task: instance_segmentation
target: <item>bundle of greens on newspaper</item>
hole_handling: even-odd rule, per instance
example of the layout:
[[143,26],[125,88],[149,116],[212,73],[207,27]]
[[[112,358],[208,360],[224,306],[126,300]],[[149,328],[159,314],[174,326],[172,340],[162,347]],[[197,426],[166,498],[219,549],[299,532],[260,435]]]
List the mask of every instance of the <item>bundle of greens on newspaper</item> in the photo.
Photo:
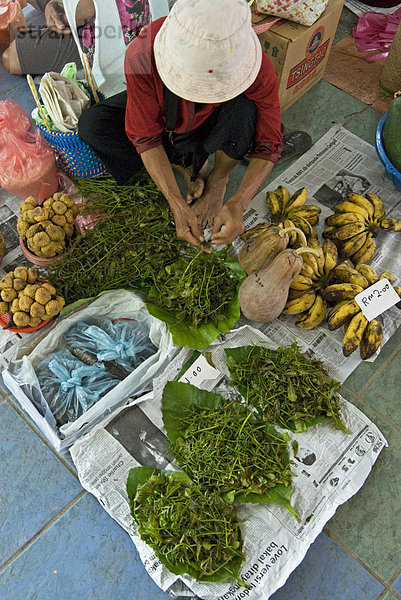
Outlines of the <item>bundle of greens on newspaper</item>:
[[162,413],[164,425],[174,458],[183,470],[200,488],[211,492],[216,490],[227,502],[282,502],[295,517],[295,512],[290,503],[292,487],[292,477],[288,447],[289,435],[278,433],[270,423],[240,401],[232,401],[214,393],[199,389],[189,383],[175,382],[168,382],[163,390],[162,403]]
[[127,485],[127,491],[132,515],[138,525],[138,530],[141,537],[155,552],[162,563],[173,573],[177,575],[187,573],[199,581],[219,581],[229,577],[235,578],[239,583],[238,574],[245,556],[242,552],[243,543],[235,507],[227,503],[214,492],[202,490],[192,482],[188,476],[181,472],[158,470],[146,467],[138,467],[130,470]]

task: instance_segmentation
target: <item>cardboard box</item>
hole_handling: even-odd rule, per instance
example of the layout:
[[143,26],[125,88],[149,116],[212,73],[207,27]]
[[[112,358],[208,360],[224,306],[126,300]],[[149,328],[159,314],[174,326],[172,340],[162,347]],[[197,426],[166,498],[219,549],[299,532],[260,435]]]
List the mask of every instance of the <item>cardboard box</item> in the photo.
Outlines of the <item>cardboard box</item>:
[[[279,79],[279,94],[282,113],[319,81],[323,76],[339,20],[343,6],[344,0],[329,0],[327,7],[320,18],[310,28],[287,20],[281,20],[266,31],[258,34],[264,52],[268,55],[272,62]],[[258,26],[273,21],[276,17],[253,14],[253,23]]]

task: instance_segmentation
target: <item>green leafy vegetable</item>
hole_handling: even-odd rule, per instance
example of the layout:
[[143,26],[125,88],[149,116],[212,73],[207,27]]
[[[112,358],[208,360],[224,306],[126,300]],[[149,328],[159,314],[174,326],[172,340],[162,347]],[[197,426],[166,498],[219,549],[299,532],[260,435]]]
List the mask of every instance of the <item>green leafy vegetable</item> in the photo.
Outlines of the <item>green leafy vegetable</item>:
[[287,443],[289,439],[286,434],[279,434],[272,425],[250,410],[244,404],[227,400],[216,394],[199,389],[189,384],[178,382],[168,382],[164,388],[162,402],[162,412],[164,424],[174,457],[187,475],[202,489],[215,490],[228,502],[282,502],[295,515],[290,503],[292,475]]
[[84,291],[86,298],[97,296],[101,291],[123,288],[147,290],[153,285],[154,277],[165,265],[176,260],[182,244],[175,236],[175,230],[171,231],[159,208],[155,209],[155,205],[149,204],[134,210],[111,211],[97,219],[96,226],[78,239],[73,251],[60,262],[53,264],[49,272],[49,279],[69,304],[81,298]]
[[153,200],[163,202],[163,197],[160,191],[145,169],[138,171],[126,184],[118,184],[110,174],[106,174],[99,177],[87,178],[73,178],[74,185],[78,190],[81,196],[89,201],[88,206],[84,208],[84,214],[91,214],[95,205],[99,211],[105,210],[109,211],[114,209],[118,210],[126,208],[135,208],[139,202],[143,201],[146,203]]
[[243,560],[241,532],[234,507],[226,503],[214,492],[201,491],[184,473],[168,471],[158,471],[144,466],[130,470],[127,485],[127,490],[132,515],[138,525],[138,530],[143,540],[153,549],[160,560],[171,572],[177,575],[187,573],[199,581],[219,581],[233,576],[240,584],[245,585],[237,577]]
[[220,334],[226,332],[234,326],[240,315],[240,309],[238,299],[238,289],[246,275],[239,263],[224,251],[208,254],[200,250],[194,255],[187,254],[168,266],[160,273],[148,295],[146,301],[149,312],[154,316],[166,322],[172,335],[175,344],[196,349],[206,348]]
[[167,323],[176,344],[197,349],[205,348],[220,334],[231,329],[240,316],[238,297],[239,286],[246,275],[237,261],[229,256],[226,250],[208,254],[177,238],[175,227],[169,207],[148,175],[141,172],[127,185],[117,185],[110,176],[74,181],[86,201],[81,208],[81,215],[93,217],[93,227],[77,240],[73,250],[62,261],[52,265],[47,278],[70,305],[84,298],[93,298],[105,291],[121,288],[128,288],[148,294],[147,305],[151,314]]
[[331,420],[336,428],[348,432],[341,419],[339,398],[337,391],[341,384],[330,377],[321,361],[309,358],[300,351],[295,341],[290,347],[273,350],[260,346],[248,346],[225,350],[232,383],[246,400],[253,407],[266,419],[283,428],[298,432],[305,431],[307,427],[323,421]]

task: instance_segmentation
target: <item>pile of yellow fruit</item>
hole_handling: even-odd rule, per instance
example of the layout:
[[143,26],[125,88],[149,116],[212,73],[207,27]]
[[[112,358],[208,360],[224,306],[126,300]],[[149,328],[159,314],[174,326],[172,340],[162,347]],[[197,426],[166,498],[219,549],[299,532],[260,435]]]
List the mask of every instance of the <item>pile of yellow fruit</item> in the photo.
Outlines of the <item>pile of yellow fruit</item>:
[[12,320],[8,325],[14,326],[18,328],[35,327],[39,325],[42,321],[47,320],[57,315],[61,311],[65,304],[64,298],[56,293],[56,289],[49,283],[40,281],[37,269],[29,269],[25,266],[21,266],[6,274],[0,281],[0,314],[10,314]]
[[375,239],[381,230],[394,232],[401,231],[401,220],[387,217],[384,203],[381,197],[373,193],[368,193],[364,196],[356,193],[350,193],[345,201],[338,203],[334,208],[334,213],[326,218],[327,227],[323,234],[324,238],[333,240],[337,247],[340,255],[343,259],[350,259],[354,265],[363,264],[369,264],[376,250],[377,245]]
[[73,197],[61,192],[57,192],[50,198],[44,201],[40,206],[34,197],[30,196],[20,205],[20,216],[17,222],[17,231],[31,252],[40,257],[52,258],[63,253],[74,234],[74,224],[78,209]]

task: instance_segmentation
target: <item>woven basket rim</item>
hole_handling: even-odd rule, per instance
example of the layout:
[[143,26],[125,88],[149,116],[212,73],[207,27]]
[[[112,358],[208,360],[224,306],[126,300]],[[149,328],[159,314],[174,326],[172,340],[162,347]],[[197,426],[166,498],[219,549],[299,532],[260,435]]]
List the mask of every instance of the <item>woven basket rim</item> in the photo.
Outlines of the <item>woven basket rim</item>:
[[49,136],[64,137],[74,137],[78,136],[78,131],[68,132],[50,131],[44,126],[40,124],[39,123],[38,127]]

